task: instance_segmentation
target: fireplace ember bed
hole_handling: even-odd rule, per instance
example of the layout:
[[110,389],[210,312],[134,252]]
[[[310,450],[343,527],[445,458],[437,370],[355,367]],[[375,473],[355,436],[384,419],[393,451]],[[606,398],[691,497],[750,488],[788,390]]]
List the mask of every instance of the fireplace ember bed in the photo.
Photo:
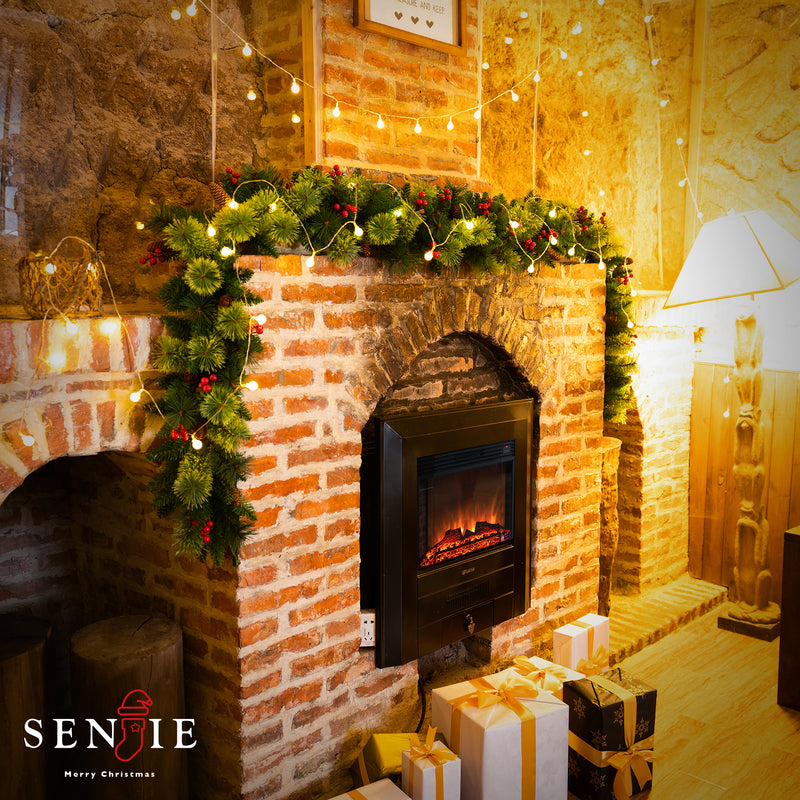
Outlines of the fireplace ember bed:
[[531,466],[534,443],[534,401],[530,399],[421,413],[372,418],[364,430],[362,460],[361,592],[363,608],[376,609],[376,665],[382,667],[405,663],[522,613],[528,608],[530,591],[530,533]]

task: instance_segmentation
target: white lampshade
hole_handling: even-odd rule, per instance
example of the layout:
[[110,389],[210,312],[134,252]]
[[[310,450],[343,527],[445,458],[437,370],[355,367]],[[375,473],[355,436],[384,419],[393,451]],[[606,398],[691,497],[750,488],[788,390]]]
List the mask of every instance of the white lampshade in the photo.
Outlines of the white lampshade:
[[781,290],[800,279],[800,242],[761,210],[725,216],[703,225],[664,306],[669,308],[718,299],[752,295]]

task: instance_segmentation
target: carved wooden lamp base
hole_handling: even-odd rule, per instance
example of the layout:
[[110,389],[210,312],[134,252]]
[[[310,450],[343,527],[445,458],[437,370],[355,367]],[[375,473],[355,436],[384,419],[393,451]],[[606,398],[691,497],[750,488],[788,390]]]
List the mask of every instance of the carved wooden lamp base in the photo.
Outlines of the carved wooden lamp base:
[[769,606],[774,606],[777,611],[777,618],[770,621],[760,622],[740,618],[734,614],[739,610],[735,603],[730,603],[728,609],[718,617],[718,628],[745,635],[765,641],[772,641],[780,635],[781,626],[778,606],[774,603],[770,603]]

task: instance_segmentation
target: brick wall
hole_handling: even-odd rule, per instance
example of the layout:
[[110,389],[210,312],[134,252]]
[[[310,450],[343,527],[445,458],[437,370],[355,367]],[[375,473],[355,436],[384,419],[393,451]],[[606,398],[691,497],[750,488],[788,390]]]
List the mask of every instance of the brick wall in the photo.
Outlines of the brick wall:
[[266,318],[270,351],[255,378],[269,392],[254,400],[251,447],[256,469],[246,488],[259,514],[259,533],[245,545],[239,574],[245,798],[324,796],[345,785],[347,768],[370,731],[414,729],[419,715],[416,664],[377,670],[370,650],[360,650],[358,575],[360,429],[382,398],[418,392],[406,373],[415,358],[444,354],[449,334],[465,334],[507,354],[517,372],[541,398],[540,455],[537,465],[532,604],[525,616],[494,627],[491,658],[500,660],[518,652],[547,652],[552,628],[596,606],[597,596],[602,398],[604,285],[595,265],[564,266],[537,279],[529,276],[477,279],[396,278],[365,259],[344,270],[320,258],[309,268],[300,256],[248,259]]
[[[411,44],[376,33],[366,32],[353,26],[353,0],[323,0],[321,9],[322,27],[321,84],[325,93],[339,99],[341,116],[331,115],[335,103],[327,98],[320,110],[322,118],[323,159],[328,163],[410,174],[426,174],[471,179],[478,178],[478,122],[470,112],[454,118],[454,131],[447,131],[448,115],[477,105],[480,97],[477,0],[466,0],[466,25],[465,48],[458,56]],[[385,119],[386,125],[382,131],[376,127],[377,114],[403,116],[408,119]],[[436,120],[421,120],[422,134],[414,133],[415,120],[420,114],[438,116]]]
[[[408,371],[417,358],[436,363],[451,399],[530,390],[540,398],[539,453],[535,474],[531,609],[521,617],[494,627],[490,655],[497,663],[517,653],[548,653],[552,628],[595,607],[597,593],[602,402],[604,284],[595,265],[564,265],[545,274],[480,278],[395,277],[365,259],[344,270],[319,257],[312,268],[300,256],[248,257],[265,322],[265,354],[255,375],[261,389],[251,395],[253,474],[244,488],[258,513],[257,534],[244,545],[240,567],[213,568],[172,555],[168,524],[153,518],[144,486],[149,468],[135,452],[148,432],[126,396],[137,384],[131,370],[145,368],[155,321],[142,317],[125,320],[134,346],[101,331],[100,321],[80,320],[78,336],[66,346],[64,371],[35,363],[54,341],[56,323],[9,321],[0,324],[0,368],[4,369],[3,490],[5,497],[30,472],[62,455],[93,455],[93,459],[69,459],[73,502],[70,520],[71,549],[58,544],[65,559],[75,564],[77,586],[105,599],[80,610],[84,616],[152,610],[178,619],[185,633],[187,712],[197,716],[201,742],[190,763],[196,797],[290,798],[331,796],[346,785],[348,768],[370,731],[414,729],[419,716],[417,663],[376,670],[372,651],[359,649],[359,474],[362,427],[381,400],[390,396],[417,404],[419,390]],[[13,500],[1,512],[12,519],[18,506]],[[19,597],[14,607],[32,610],[32,601]],[[25,431],[37,437],[32,447],[21,442]],[[21,533],[16,522],[4,534],[15,537]],[[468,375],[458,370],[469,360],[473,369]],[[481,359],[499,357],[492,369]],[[17,551],[4,558],[28,558]]]
[[620,536],[613,577],[613,585],[621,591],[638,592],[648,587],[673,580],[686,571],[688,566],[689,486],[689,441],[694,349],[691,325],[659,324],[657,315],[664,301],[663,295],[641,299],[635,311],[638,337],[636,350],[639,371],[634,377],[635,406],[624,425],[606,425],[606,433],[623,440],[618,477]]

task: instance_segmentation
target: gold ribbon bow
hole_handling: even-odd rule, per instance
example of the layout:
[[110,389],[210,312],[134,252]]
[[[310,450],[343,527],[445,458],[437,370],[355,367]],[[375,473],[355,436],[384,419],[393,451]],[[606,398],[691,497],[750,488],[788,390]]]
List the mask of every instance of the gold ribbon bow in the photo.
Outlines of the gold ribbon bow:
[[617,770],[613,785],[615,800],[629,800],[633,793],[632,775],[636,776],[639,786],[643,787],[652,776],[652,772],[648,764],[656,757],[653,751],[654,735],[634,743],[636,722],[636,698],[632,693],[602,676],[590,676],[589,681],[603,688],[623,701],[623,723],[626,751],[600,751],[581,739],[570,730],[569,735],[569,747],[598,768],[610,766]]
[[410,759],[409,772],[409,794],[413,799],[414,793],[414,764],[421,759],[427,759],[435,766],[436,800],[443,800],[444,793],[443,776],[443,766],[446,762],[454,760],[458,757],[446,747],[434,748],[437,728],[429,726],[425,743],[411,748],[409,755]]
[[600,645],[591,657],[587,659],[580,659],[577,663],[575,669],[587,676],[600,675],[605,669],[608,663],[608,653],[604,645]]
[[512,677],[505,680],[498,688],[484,678],[479,678],[469,681],[473,689],[467,694],[449,701],[452,709],[450,744],[453,750],[460,753],[460,721],[463,708],[472,707],[481,709],[501,705],[513,711],[521,720],[521,751],[522,757],[521,796],[527,800],[535,800],[536,780],[536,715],[520,701],[526,699],[547,703],[560,702],[539,697],[540,689],[532,682],[524,678]]
[[523,656],[514,658],[514,667],[521,675],[534,683],[541,690],[553,693],[558,692],[568,678],[568,672],[566,668],[553,664],[549,664],[543,667],[537,666],[530,658]]
[[573,624],[579,627],[586,629],[588,634],[588,658],[579,660],[575,667],[576,671],[582,672],[586,676],[601,674],[608,664],[608,653],[605,645],[599,645],[596,652],[594,646],[594,626],[592,623],[580,620],[576,620]]

